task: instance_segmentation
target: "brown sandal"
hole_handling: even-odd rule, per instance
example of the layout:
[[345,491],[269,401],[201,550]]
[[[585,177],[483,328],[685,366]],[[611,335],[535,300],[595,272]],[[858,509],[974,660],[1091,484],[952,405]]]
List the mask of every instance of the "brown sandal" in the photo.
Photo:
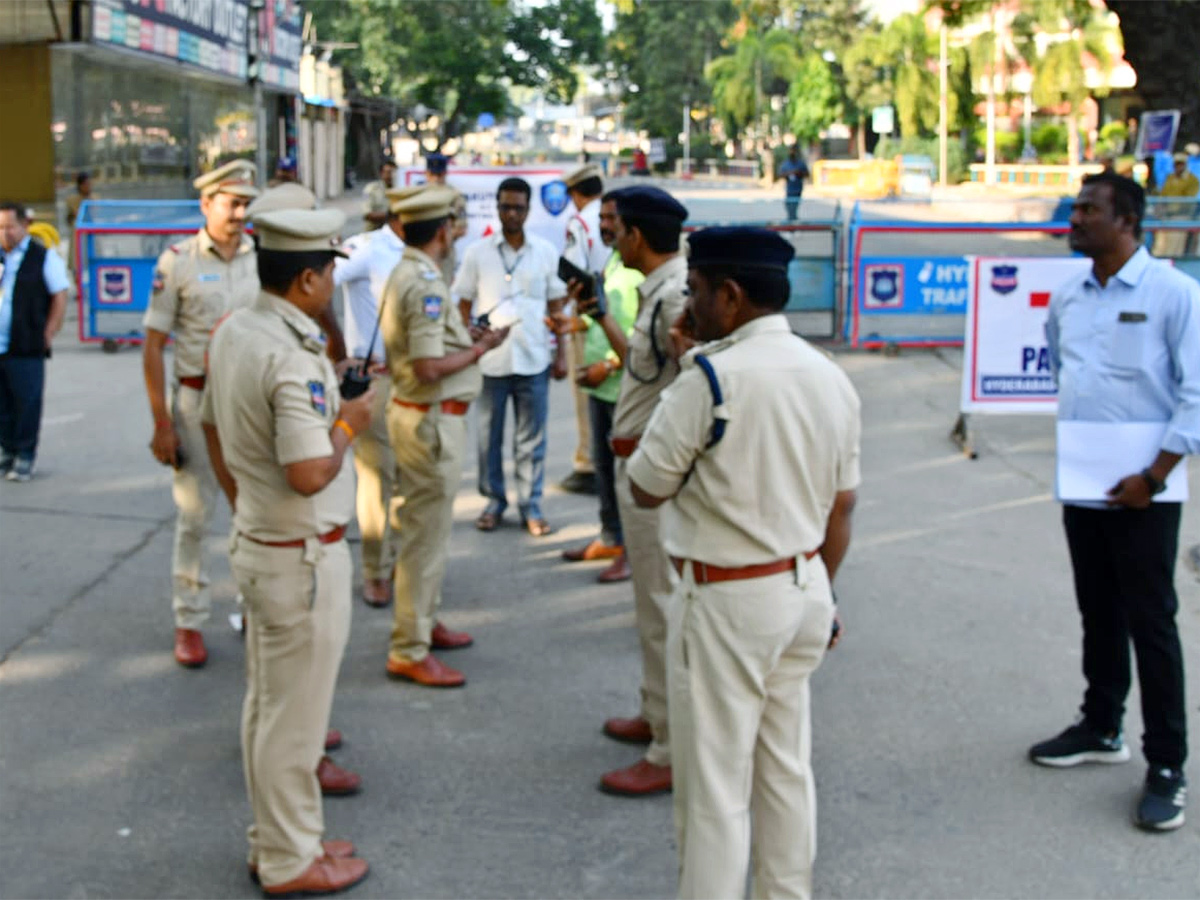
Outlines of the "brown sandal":
[[546,536],[552,532],[552,528],[546,519],[539,518],[537,519],[528,519],[525,523],[526,529],[531,536],[538,537]]
[[475,525],[478,530],[486,532],[494,531],[498,527],[500,520],[499,515],[490,511],[484,511],[476,520]]

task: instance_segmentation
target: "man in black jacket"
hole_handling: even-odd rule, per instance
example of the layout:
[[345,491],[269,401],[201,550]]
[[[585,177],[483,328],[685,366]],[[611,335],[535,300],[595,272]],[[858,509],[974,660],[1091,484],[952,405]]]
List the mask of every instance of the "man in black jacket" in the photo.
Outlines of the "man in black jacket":
[[0,471],[9,481],[28,482],[33,472],[40,426],[44,380],[44,361],[50,354],[52,340],[62,326],[65,313],[69,280],[64,262],[57,253],[50,252],[28,235],[29,218],[24,206],[10,202],[0,202]]

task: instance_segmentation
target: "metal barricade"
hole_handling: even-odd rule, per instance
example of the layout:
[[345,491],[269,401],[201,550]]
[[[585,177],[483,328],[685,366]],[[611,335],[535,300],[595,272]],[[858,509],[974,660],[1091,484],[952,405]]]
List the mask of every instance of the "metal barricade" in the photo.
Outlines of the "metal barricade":
[[[769,221],[752,222],[739,220],[735,224],[763,228],[780,233],[795,247],[796,254],[789,266],[790,296],[784,311],[793,329],[805,337],[826,340],[836,339],[841,325],[841,306],[838,301],[843,293],[842,265],[843,231],[839,208],[831,219],[789,222]],[[729,221],[689,221],[684,228],[686,233],[711,226],[733,224]]]
[[157,258],[166,247],[184,236],[196,233],[204,222],[197,200],[155,201],[87,200],[81,205],[74,234],[79,311],[79,337],[82,342],[103,342],[106,350],[115,349],[121,343],[138,343],[143,339],[142,320],[149,301]]

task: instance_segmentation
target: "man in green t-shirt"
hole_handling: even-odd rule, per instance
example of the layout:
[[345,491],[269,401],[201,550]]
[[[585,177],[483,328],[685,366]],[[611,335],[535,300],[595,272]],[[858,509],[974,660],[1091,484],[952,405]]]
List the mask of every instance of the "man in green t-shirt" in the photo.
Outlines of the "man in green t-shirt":
[[[577,369],[577,382],[587,394],[597,492],[600,505],[601,534],[586,545],[563,551],[563,558],[568,561],[613,560],[597,577],[602,584],[628,580],[632,576],[624,550],[622,530],[615,492],[614,459],[609,440],[613,415],[620,390],[621,374],[626,345],[625,340],[632,330],[638,310],[637,286],[645,279],[640,272],[625,267],[615,250],[607,261],[595,298],[578,298],[579,284],[572,282],[573,296],[587,323],[583,364]],[[605,246],[612,247],[614,240],[612,217],[615,213],[615,205],[607,202],[601,209],[599,234]]]

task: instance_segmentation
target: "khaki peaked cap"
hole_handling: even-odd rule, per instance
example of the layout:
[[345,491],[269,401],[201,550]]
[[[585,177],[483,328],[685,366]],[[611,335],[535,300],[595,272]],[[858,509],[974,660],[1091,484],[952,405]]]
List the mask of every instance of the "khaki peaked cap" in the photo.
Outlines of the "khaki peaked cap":
[[195,179],[192,184],[204,198],[222,192],[244,197],[257,197],[259,192],[254,183],[256,171],[253,164],[245,160],[236,160]]
[[247,208],[247,218],[253,220],[261,214],[284,209],[301,210],[311,210],[317,208],[317,199],[314,193],[302,185],[292,182],[285,182],[262,192]]
[[337,209],[317,209],[313,210],[281,209],[259,214],[253,222],[260,249],[273,251],[292,252],[332,251],[342,256],[347,256],[340,249],[340,231],[345,222],[345,215]]
[[455,189],[444,185],[428,184],[412,196],[393,205],[392,210],[399,215],[402,223],[429,221],[451,216],[453,212],[453,206],[458,195]]

